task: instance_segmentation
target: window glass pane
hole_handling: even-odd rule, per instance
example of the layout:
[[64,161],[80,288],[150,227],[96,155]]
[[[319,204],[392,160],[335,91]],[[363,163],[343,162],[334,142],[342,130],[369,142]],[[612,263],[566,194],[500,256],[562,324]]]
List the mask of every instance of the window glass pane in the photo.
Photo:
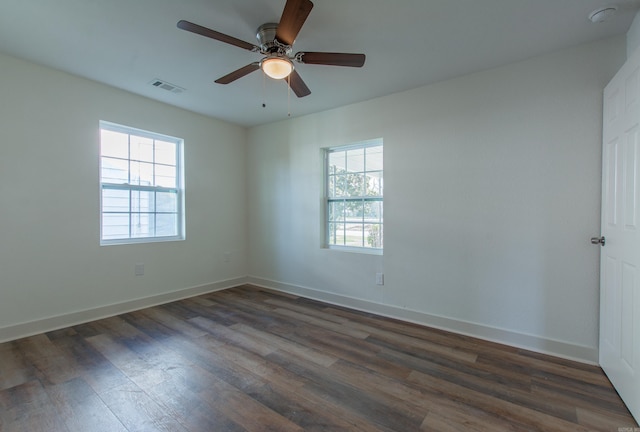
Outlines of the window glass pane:
[[344,233],[345,226],[344,224],[334,223],[329,223],[329,243],[332,245],[338,245],[345,246],[345,231]]
[[131,160],[144,161],[149,162],[153,162],[154,152],[152,139],[133,135],[130,135],[130,142]]
[[178,232],[177,215],[175,214],[156,214],[156,236],[176,236]]
[[382,224],[366,224],[364,227],[365,243],[365,247],[382,248]]
[[128,159],[129,155],[128,138],[128,134],[121,133],[103,129],[101,132],[101,155],[124,159]]
[[154,186],[153,179],[154,169],[154,165],[150,163],[131,161],[131,178],[130,183],[135,185],[150,186]]
[[121,184],[128,183],[129,177],[128,166],[129,162],[125,160],[103,157],[101,161],[101,181],[104,183],[110,183]]
[[166,142],[162,141],[155,141],[155,162],[161,164],[177,166],[176,159],[176,147],[175,143]]
[[346,167],[345,152],[329,152],[329,170],[330,174],[339,173],[344,173]]
[[177,204],[177,193],[169,192],[156,192],[156,212],[164,212],[177,213],[178,209]]
[[349,173],[344,176],[344,196],[356,197],[364,195],[364,175],[361,173]]
[[330,202],[329,205],[329,215],[330,221],[344,221],[344,202]]
[[129,214],[116,214],[104,213],[102,216],[102,237],[105,239],[110,239],[129,238]]
[[330,175],[328,178],[328,184],[327,189],[328,197],[331,198],[335,197],[335,185],[336,179],[334,175]]
[[365,187],[365,196],[382,196],[382,172],[367,172]]
[[131,213],[131,238],[151,237],[155,237],[155,214],[151,213]]
[[364,148],[360,148],[358,149],[347,150],[347,163],[346,170],[349,172],[364,172]]
[[366,171],[383,171],[383,146],[367,147],[366,150]]
[[156,211],[155,206],[155,192],[151,191],[135,191],[135,190],[131,192],[131,212],[137,212],[150,213]]
[[106,189],[102,189],[102,208],[103,212],[129,212],[129,190]]
[[345,215],[347,221],[356,222],[362,222],[364,215],[363,201],[345,201]]
[[340,197],[347,196],[346,191],[346,176],[344,175],[337,175],[332,177],[334,180],[332,187],[334,191],[334,194],[330,196],[332,197]]
[[172,166],[160,165],[156,165],[155,168],[156,169],[155,176],[155,185],[158,186],[174,188],[177,187],[176,171],[176,167]]
[[347,223],[345,229],[346,229],[345,240],[345,245],[350,246],[363,247],[363,224],[351,224]]
[[381,222],[382,218],[382,201],[364,201],[364,220],[367,222]]

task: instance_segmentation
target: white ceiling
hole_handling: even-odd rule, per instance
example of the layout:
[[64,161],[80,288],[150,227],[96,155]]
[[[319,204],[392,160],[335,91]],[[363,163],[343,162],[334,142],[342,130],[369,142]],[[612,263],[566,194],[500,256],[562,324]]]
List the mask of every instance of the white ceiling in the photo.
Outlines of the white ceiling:
[[[279,20],[286,0],[0,0],[0,51],[190,110],[246,126],[253,126],[287,118],[288,97],[286,84],[263,78],[259,71],[228,85],[215,84],[213,80],[260,58],[258,54],[178,29],[175,23],[184,19],[255,44],[255,31],[260,24]],[[627,32],[639,5],[639,0],[447,0],[314,0],[315,5],[294,46],[294,51],[322,51],[364,53],[368,59],[363,69],[298,64],[297,69],[313,93],[299,100],[291,93],[290,103],[291,116],[304,115],[417,87],[442,80],[532,57],[547,52]],[[617,15],[605,23],[593,24],[586,18],[593,9],[612,4],[620,7]],[[149,85],[156,77],[186,89],[185,93],[173,94]]]

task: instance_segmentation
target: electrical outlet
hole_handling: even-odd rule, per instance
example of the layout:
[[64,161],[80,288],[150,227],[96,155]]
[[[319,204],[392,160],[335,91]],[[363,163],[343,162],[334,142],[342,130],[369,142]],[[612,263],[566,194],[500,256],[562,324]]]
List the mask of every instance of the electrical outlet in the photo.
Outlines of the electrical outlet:
[[144,274],[144,264],[142,263],[136,263],[135,266],[135,276],[143,276]]
[[225,263],[229,263],[231,261],[231,257],[232,253],[229,251],[225,252],[224,253],[224,261]]
[[384,285],[384,274],[382,273],[376,273],[376,284],[379,285]]

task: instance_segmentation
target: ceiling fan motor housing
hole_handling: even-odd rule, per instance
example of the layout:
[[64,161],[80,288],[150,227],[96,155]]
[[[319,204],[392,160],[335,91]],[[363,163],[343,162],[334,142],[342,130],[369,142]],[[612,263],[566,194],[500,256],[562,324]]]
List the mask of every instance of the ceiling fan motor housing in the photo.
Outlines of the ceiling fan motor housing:
[[278,42],[276,39],[276,35],[278,24],[276,23],[266,23],[259,27],[256,32],[256,37],[260,45],[261,51],[265,54],[272,54],[277,53],[283,55],[289,55],[291,51],[291,47]]

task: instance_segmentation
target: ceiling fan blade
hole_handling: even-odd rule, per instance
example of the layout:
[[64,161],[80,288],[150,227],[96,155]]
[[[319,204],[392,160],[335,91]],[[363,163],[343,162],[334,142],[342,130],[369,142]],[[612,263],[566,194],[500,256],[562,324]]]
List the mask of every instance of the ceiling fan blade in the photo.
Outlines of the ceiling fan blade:
[[309,0],[287,0],[276,33],[276,38],[280,43],[292,46],[299,32],[306,20],[313,7],[313,3]]
[[260,69],[259,62],[254,62],[228,74],[214,81],[219,84],[228,84],[253,72]]
[[285,79],[289,84],[289,85],[294,92],[299,98],[307,96],[312,93],[298,73],[294,69],[291,73],[287,79]]
[[327,65],[336,66],[357,67],[361,67],[365,64],[366,56],[363,54],[337,53],[321,52],[301,52],[296,54],[296,59],[305,64]]
[[190,22],[185,20],[182,20],[177,23],[177,27],[181,29],[220,41],[251,51],[258,52],[260,51],[259,47],[252,44],[236,38],[210,29]]

